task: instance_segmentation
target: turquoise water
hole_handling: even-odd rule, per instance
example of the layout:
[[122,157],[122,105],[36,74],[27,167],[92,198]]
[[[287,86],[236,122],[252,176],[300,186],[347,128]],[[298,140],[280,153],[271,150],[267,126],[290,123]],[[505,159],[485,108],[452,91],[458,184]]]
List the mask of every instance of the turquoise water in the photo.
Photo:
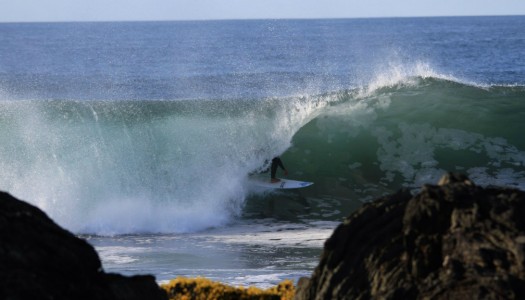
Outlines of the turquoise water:
[[[293,20],[125,23],[54,23],[0,24],[0,188],[39,206],[61,225],[87,239],[97,248],[107,271],[129,274],[152,273],[160,282],[181,275],[203,275],[229,283],[268,286],[283,279],[309,275],[316,263],[324,241],[339,222],[363,203],[405,187],[416,191],[422,184],[435,183],[446,170],[465,173],[478,184],[525,188],[525,145],[522,132],[525,120],[525,17],[464,17],[458,18],[363,19],[357,20]],[[263,191],[250,185],[247,175],[275,155],[281,155],[291,178],[316,182],[312,187],[291,191]]]

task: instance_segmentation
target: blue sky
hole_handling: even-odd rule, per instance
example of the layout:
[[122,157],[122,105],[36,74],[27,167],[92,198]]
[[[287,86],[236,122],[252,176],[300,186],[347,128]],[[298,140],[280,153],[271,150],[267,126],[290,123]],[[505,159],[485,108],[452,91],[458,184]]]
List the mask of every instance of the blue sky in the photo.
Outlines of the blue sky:
[[0,22],[66,21],[176,20],[244,19],[291,18],[357,18],[380,17],[435,16],[492,15],[525,15],[525,0],[0,0]]

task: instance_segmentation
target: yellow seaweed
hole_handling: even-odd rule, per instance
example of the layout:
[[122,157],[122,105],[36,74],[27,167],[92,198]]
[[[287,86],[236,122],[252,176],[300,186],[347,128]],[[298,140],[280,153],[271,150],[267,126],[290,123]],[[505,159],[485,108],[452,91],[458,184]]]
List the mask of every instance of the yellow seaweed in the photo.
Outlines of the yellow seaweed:
[[245,287],[233,287],[201,277],[195,278],[178,277],[165,284],[160,285],[168,294],[169,300],[231,300],[237,299],[244,300],[292,300],[295,294],[295,288],[291,280],[284,280],[276,286],[264,290],[259,288],[253,287],[243,288]]

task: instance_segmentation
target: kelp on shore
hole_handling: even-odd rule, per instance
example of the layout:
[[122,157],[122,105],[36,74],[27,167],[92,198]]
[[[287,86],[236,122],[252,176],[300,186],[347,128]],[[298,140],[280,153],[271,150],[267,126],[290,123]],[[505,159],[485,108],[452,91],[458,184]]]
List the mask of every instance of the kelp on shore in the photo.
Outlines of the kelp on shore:
[[160,287],[166,291],[170,300],[187,300],[191,299],[200,300],[212,300],[217,299],[226,300],[230,299],[253,300],[292,300],[295,294],[295,288],[292,281],[288,280],[284,280],[276,286],[266,289],[262,289],[254,287],[234,287],[210,280],[202,277],[194,278],[179,277],[166,284],[162,284]]

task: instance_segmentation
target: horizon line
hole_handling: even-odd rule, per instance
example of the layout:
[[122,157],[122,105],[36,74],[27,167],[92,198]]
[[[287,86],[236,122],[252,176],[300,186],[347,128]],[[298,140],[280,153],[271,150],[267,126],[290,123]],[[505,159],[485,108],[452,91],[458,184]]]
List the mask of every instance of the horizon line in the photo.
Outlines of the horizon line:
[[133,19],[83,20],[40,20],[30,21],[26,20],[0,21],[0,24],[35,23],[95,23],[142,22],[203,22],[226,21],[260,21],[293,20],[350,20],[357,19],[355,20],[364,19],[398,19],[421,18],[459,18],[466,17],[464,18],[473,17],[525,17],[525,14],[480,14],[478,15],[444,15],[400,16],[380,16],[358,17],[298,17],[282,18],[278,17],[274,18],[269,17],[267,18],[221,18],[199,19]]

